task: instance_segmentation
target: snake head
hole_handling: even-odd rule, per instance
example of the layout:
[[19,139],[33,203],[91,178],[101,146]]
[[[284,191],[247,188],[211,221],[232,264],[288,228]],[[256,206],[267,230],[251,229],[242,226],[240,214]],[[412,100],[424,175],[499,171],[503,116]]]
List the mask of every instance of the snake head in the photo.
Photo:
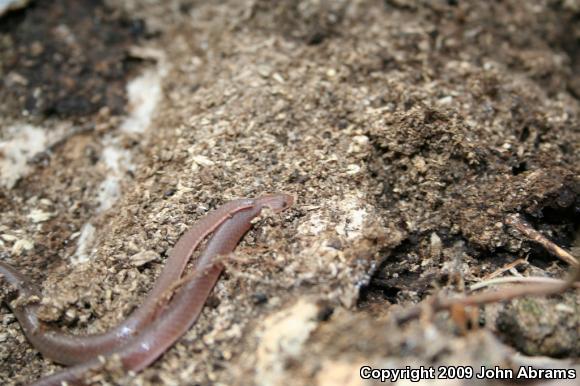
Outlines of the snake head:
[[260,207],[267,207],[274,213],[278,213],[283,211],[287,209],[294,204],[294,197],[288,194],[282,193],[276,193],[260,196],[256,201],[256,205]]

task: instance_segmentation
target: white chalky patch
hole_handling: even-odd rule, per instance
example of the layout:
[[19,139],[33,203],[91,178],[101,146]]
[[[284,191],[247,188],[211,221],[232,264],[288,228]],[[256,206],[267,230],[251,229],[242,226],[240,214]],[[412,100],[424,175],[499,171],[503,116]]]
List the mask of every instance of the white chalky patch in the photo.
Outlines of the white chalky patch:
[[270,316],[264,321],[261,329],[260,344],[257,351],[257,375],[256,379],[259,385],[264,386],[287,385],[288,381],[285,377],[284,369],[288,360],[299,356],[312,331],[317,327],[317,321],[318,307],[313,303],[301,299],[291,307],[278,312]]

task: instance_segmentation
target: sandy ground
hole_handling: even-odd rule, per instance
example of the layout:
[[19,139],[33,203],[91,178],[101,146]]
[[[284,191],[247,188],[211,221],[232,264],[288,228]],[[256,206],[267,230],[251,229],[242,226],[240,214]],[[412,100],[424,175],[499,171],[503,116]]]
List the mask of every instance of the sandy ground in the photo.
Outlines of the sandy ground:
[[[454,296],[518,259],[526,259],[501,275],[562,277],[569,268],[504,224],[507,214],[518,213],[557,244],[577,252],[580,211],[580,1],[549,0],[486,2],[400,0],[208,1],[61,1],[35,2],[0,18],[0,244],[0,258],[20,268],[43,288],[42,318],[76,334],[107,330],[137,307],[158,274],[169,250],[185,229],[210,210],[231,199],[281,191],[296,195],[297,205],[281,215],[263,216],[238,247],[197,324],[155,364],[135,377],[104,370],[97,383],[144,385],[362,385],[360,366],[395,368],[454,365],[519,369],[520,365],[577,370],[580,353],[580,302],[577,290],[549,298],[525,299],[485,307],[469,331],[444,313],[397,327],[391,315],[438,292]],[[29,346],[9,308],[0,305],[0,385],[25,384],[60,368]],[[497,384],[494,379],[482,379],[479,384]],[[461,379],[434,382],[463,384]]]

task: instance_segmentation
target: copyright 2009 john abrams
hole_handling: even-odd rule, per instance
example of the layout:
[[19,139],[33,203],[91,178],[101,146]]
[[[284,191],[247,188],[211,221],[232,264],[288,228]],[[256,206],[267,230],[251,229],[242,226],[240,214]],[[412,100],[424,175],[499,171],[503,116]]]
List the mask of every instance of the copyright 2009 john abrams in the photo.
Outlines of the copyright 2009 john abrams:
[[576,379],[577,375],[575,369],[539,369],[528,366],[523,366],[517,369],[503,368],[498,366],[492,367],[481,366],[479,369],[471,366],[439,366],[435,367],[425,366],[414,367],[408,366],[404,368],[374,368],[370,366],[364,366],[360,368],[360,377],[363,379],[370,379],[385,382],[395,382],[399,380],[409,380],[412,382],[418,382],[422,380],[437,379],[470,379],[525,380],[552,379],[559,380]]

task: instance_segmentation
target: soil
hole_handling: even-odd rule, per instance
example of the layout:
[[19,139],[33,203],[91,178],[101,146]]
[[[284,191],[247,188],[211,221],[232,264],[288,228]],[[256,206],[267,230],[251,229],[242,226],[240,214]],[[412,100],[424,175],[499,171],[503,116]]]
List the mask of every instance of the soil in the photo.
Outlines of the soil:
[[[564,277],[569,267],[504,223],[507,216],[516,212],[557,245],[575,252],[580,246],[580,2],[576,0],[493,1],[356,0],[248,1],[85,1],[61,0],[53,2],[36,1],[0,17],[0,167],[0,258],[24,271],[43,291],[41,319],[76,334],[103,331],[115,325],[141,303],[177,238],[209,210],[231,199],[279,191],[293,194],[298,202],[286,213],[263,216],[239,245],[196,325],[156,363],[137,375],[105,369],[91,379],[98,384],[175,385],[361,385],[360,366],[384,368],[455,365],[511,368],[526,365],[579,371],[580,309],[578,290],[551,297],[522,299],[482,307],[474,323],[443,313],[397,326],[392,315],[435,294],[455,296],[519,259],[525,259],[502,275]],[[29,346],[8,306],[0,306],[0,385],[26,384],[61,368]],[[499,383],[489,378],[479,384]]]

